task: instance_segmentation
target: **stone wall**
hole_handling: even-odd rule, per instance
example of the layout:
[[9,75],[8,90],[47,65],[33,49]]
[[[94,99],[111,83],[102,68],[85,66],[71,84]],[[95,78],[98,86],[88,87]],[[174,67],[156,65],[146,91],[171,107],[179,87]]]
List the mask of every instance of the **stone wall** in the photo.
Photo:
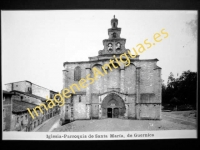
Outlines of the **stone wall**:
[[10,91],[14,90],[28,93],[36,95],[41,97],[46,98],[47,96],[50,97],[50,90],[47,89],[38,85],[34,84],[30,83],[32,82],[26,81],[18,81],[20,82],[8,83],[10,84],[5,84],[6,91],[10,92]]
[[133,119],[137,118],[136,117],[136,105],[135,107],[136,103],[136,94],[132,94],[127,97],[128,103],[128,118]]
[[[123,65],[116,69],[112,67],[112,71],[105,67],[108,72],[106,75],[101,68],[105,63],[109,62],[104,60],[100,60],[96,62],[70,63],[66,63],[64,67],[65,67],[65,71],[63,74],[63,87],[68,89],[70,85],[75,83],[78,84],[78,81],[74,81],[74,68],[80,65],[81,69],[81,77],[83,78],[90,73],[93,78],[92,68],[95,67],[99,69],[104,75],[103,77],[99,76],[97,80],[90,86],[86,88],[79,91],[76,90],[75,92],[86,92],[86,94],[80,104],[79,100],[78,95],[73,95],[73,104],[71,104],[71,98],[66,99],[66,104],[64,108],[61,109],[63,113],[62,118],[69,119],[88,119],[92,118],[96,119],[105,117],[105,113],[104,108],[101,107],[103,99],[110,93],[117,92],[124,102],[126,107],[124,115],[125,118],[134,119],[161,119],[161,72],[160,68],[156,66],[157,60],[132,60],[130,65],[128,67],[124,67]],[[108,94],[102,94],[106,92]]]
[[11,121],[12,107],[11,99],[11,95],[7,96],[4,96],[3,106],[4,114],[3,112],[4,117],[3,115],[3,121],[5,128],[6,131],[9,131],[11,127]]
[[33,84],[32,85],[32,94],[42,97],[46,99],[48,95],[49,98],[50,96],[50,90],[47,89],[37,85]]
[[141,61],[140,64],[141,69],[140,70],[140,93],[154,93],[154,74],[155,62],[147,61]]
[[39,99],[33,98],[35,97],[28,96],[21,93],[17,93],[20,97],[19,98],[15,98],[15,100],[23,101],[34,104],[38,105],[42,103],[43,102]]
[[11,92],[9,91],[15,90],[24,92],[28,91],[26,90],[27,86],[25,82],[26,81],[19,81],[21,82],[17,82],[6,84],[5,83],[6,91]]
[[[80,87],[79,84],[79,82],[78,81],[74,81],[74,70],[78,65],[81,69],[81,78],[85,78],[86,76],[86,68],[89,68],[90,66],[89,67],[87,63],[73,63],[71,64],[66,64],[64,68],[63,77],[63,88],[69,88],[70,85],[75,84],[76,84]],[[81,92],[85,92],[86,89],[80,88],[80,89]],[[74,90],[76,92],[78,91],[75,87]]]
[[12,86],[13,88],[12,83],[8,83],[10,84],[5,84],[5,87],[6,91],[10,92],[11,90],[12,92]]
[[77,119],[86,119],[86,107],[85,102],[86,104],[86,97],[85,95],[81,95],[77,94],[78,95],[74,95],[74,100],[73,98],[74,102],[74,117],[75,121]]
[[[103,78],[101,75],[98,75],[97,79],[95,81],[91,86],[92,90],[91,92],[94,93],[103,93],[104,91],[104,84],[108,84],[104,82],[104,78],[108,77],[107,76],[106,74]],[[95,65],[91,68],[95,68],[94,67],[101,71],[103,74],[102,68],[101,70],[102,65],[97,65],[99,64]],[[91,77],[94,78],[93,72],[91,70]]]
[[135,87],[136,83],[136,67],[132,64],[129,65],[129,66],[125,68],[125,82],[124,89],[125,93],[127,92],[129,94],[135,94],[136,92],[136,85]]
[[138,114],[138,118],[136,119],[150,119],[157,120],[161,119],[161,105],[159,104],[137,104],[136,107],[136,113]]

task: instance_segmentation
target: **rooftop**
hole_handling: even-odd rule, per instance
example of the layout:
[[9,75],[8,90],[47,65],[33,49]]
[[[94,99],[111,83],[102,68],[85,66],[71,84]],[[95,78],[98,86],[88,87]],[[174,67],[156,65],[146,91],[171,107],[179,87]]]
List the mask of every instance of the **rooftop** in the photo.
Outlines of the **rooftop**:
[[52,92],[57,93],[59,93],[54,91],[41,86],[31,82],[27,80],[23,80],[25,81],[19,81],[15,82],[7,83],[5,85],[13,83],[24,82],[29,82],[30,83],[38,86],[46,89]]
[[13,95],[13,94],[7,91],[3,90],[3,94],[9,95]]
[[24,95],[38,99],[42,101],[42,102],[46,102],[46,99],[42,97],[32,94],[20,91],[14,90],[10,92],[25,94]]
[[27,110],[27,108],[32,109],[36,107],[37,105],[30,103],[22,101],[14,100],[13,101],[13,111],[12,109],[13,113],[26,112]]

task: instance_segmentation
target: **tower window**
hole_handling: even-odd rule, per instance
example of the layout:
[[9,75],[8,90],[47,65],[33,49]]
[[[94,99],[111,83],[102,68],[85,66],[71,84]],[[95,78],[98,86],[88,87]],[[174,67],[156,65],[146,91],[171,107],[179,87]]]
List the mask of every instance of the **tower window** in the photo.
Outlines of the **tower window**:
[[115,28],[115,21],[113,24],[113,28]]
[[121,44],[118,42],[116,45],[116,50],[120,50],[121,48]]
[[28,92],[31,92],[31,87],[28,87]]
[[108,51],[112,51],[112,43],[109,43],[108,46]]
[[113,35],[113,38],[116,38],[116,33],[114,31]]
[[74,81],[79,81],[81,78],[81,69],[78,65],[74,70]]

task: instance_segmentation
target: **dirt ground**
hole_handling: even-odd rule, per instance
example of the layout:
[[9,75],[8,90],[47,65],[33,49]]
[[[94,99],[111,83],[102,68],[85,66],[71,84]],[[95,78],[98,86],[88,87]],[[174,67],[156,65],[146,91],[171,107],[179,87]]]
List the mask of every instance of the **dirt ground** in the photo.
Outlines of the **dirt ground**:
[[190,111],[173,111],[168,113],[176,115],[179,117],[186,117],[196,119],[196,111],[194,110]]
[[85,132],[90,131],[88,132],[103,131],[135,131],[156,130],[196,130],[197,126],[195,114],[197,112],[193,111],[174,111],[170,112],[162,112],[162,120],[133,120],[123,119],[111,118],[96,120],[77,120],[68,124],[55,129],[51,132]]
[[60,116],[58,115],[50,119],[40,127],[36,130],[33,132],[49,132],[49,131],[55,123],[56,122],[60,120]]

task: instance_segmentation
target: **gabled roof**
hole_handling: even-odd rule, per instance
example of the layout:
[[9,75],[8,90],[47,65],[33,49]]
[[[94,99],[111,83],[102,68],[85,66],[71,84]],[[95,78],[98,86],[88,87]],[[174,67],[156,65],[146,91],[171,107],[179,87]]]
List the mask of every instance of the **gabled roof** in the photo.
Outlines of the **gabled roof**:
[[22,101],[14,100],[13,101],[13,108],[12,112],[14,113],[25,112],[27,111],[27,108],[32,109],[37,106],[37,105],[30,103]]

